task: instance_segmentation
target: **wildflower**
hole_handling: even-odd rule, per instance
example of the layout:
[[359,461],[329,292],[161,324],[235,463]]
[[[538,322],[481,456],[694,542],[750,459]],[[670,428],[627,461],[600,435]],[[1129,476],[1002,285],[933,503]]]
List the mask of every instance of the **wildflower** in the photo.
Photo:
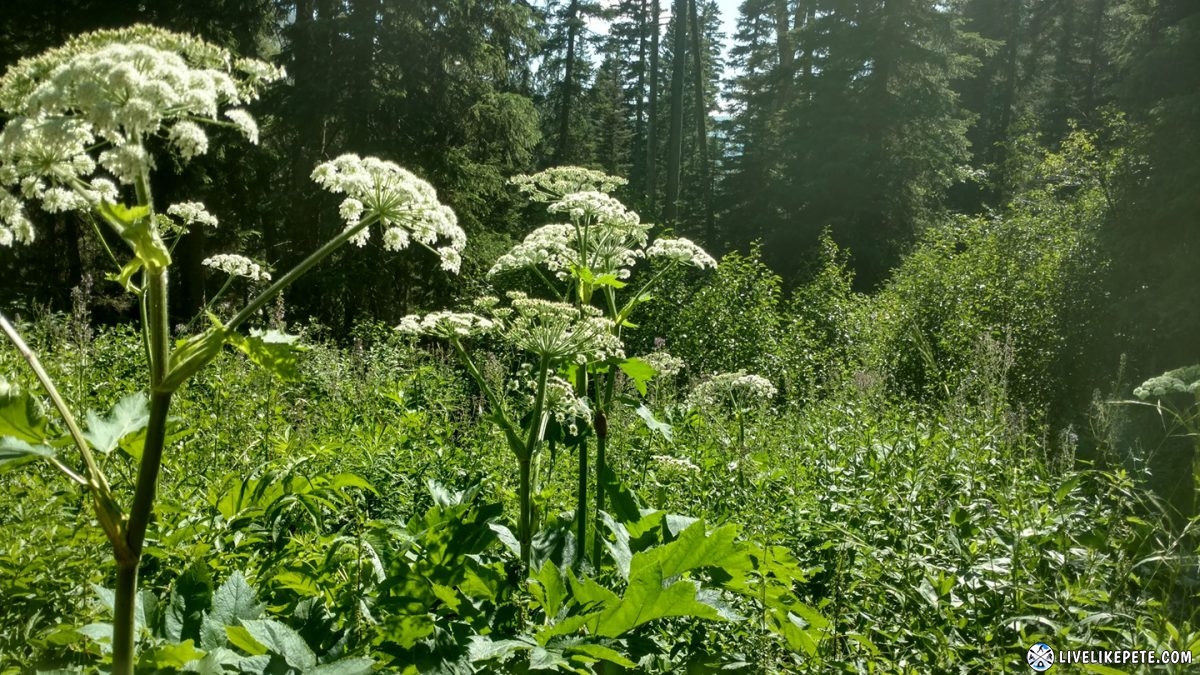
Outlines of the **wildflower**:
[[1133,393],[1139,398],[1144,399],[1175,393],[1184,393],[1193,394],[1200,390],[1200,364],[1172,370],[1149,379],[1136,388]]
[[190,201],[170,205],[167,210],[167,213],[180,219],[186,224],[190,225],[197,224],[214,228],[218,227],[218,222],[217,218],[208,212],[204,204],[194,201]]
[[251,114],[243,109],[231,109],[224,112],[224,114],[245,137],[251,144],[256,145],[259,143],[259,130],[256,121]]
[[205,259],[201,262],[205,266],[222,271],[229,275],[243,277],[256,281],[271,281],[271,274],[260,265],[243,256],[235,254],[218,254]]
[[707,269],[715,268],[717,263],[711,256],[700,247],[688,239],[679,238],[677,239],[657,239],[646,251],[646,255],[650,257],[663,257],[673,261],[690,265],[702,269]]
[[[17,63],[0,80],[0,113],[9,120],[0,136],[0,187],[18,188],[23,199],[38,200],[47,211],[84,210],[118,199],[115,187],[107,178],[93,176],[99,166],[121,183],[132,184],[154,168],[155,161],[144,146],[149,137],[166,137],[169,148],[185,161],[208,151],[209,141],[201,124],[216,123],[222,108],[255,100],[262,85],[283,77],[283,70],[255,60],[239,60],[235,69],[230,52],[192,37],[141,25],[119,30],[103,30],[76,37],[63,46]],[[23,212],[0,204],[0,245],[32,241],[33,233]],[[230,110],[226,116],[253,141],[256,137],[252,117],[243,110]]]
[[688,459],[675,457],[668,455],[652,455],[651,460],[657,463],[660,467],[688,472],[699,472],[700,468]]
[[580,424],[588,425],[592,417],[592,412],[586,400],[577,396],[573,387],[565,380],[560,377],[552,375],[547,378],[546,388],[545,409],[554,417],[556,421],[572,435],[578,435],[580,431]]
[[490,320],[476,314],[441,311],[428,314],[424,316],[410,315],[403,317],[396,327],[397,332],[412,335],[424,335],[452,339],[459,339],[481,335],[490,332],[495,324]]
[[640,224],[637,213],[628,210],[621,202],[610,196],[598,191],[584,191],[567,194],[547,207],[551,213],[567,213],[576,223],[598,223],[606,226],[632,228]]
[[686,364],[683,359],[676,357],[665,351],[656,351],[641,357],[641,359],[653,367],[658,376],[669,377],[675,375],[685,368]]
[[[405,249],[413,239],[440,256],[443,269],[457,272],[461,263],[461,252],[466,242],[465,232],[458,226],[454,212],[439,202],[434,188],[408,171],[393,163],[372,157],[361,158],[351,153],[317,166],[312,175],[313,180],[330,192],[347,195],[338,209],[348,229],[357,227],[364,217],[377,219],[384,230],[383,241],[386,249],[396,251]],[[370,239],[370,230],[365,228],[351,239],[356,245],[363,246]],[[435,248],[440,240],[445,243]]]
[[762,404],[768,402],[776,396],[777,390],[770,381],[758,375],[748,374],[744,371],[719,374],[700,384],[693,391],[688,400],[690,408],[731,406],[740,410],[755,404]]
[[567,278],[571,265],[577,261],[573,246],[575,242],[575,228],[568,224],[549,224],[536,229],[527,235],[523,241],[498,258],[487,274],[490,276],[507,271],[539,266],[544,266],[562,280]]
[[589,306],[577,307],[568,304],[525,297],[524,293],[510,292],[513,313],[505,328],[505,339],[524,350],[552,361],[572,360],[580,364],[624,358],[623,344],[615,334],[613,322],[601,316],[600,310]]
[[625,179],[608,175],[602,172],[575,166],[562,166],[548,169],[533,175],[516,175],[509,181],[522,192],[526,193],[532,201],[541,202],[553,201],[574,192],[591,191],[607,193],[627,183]]

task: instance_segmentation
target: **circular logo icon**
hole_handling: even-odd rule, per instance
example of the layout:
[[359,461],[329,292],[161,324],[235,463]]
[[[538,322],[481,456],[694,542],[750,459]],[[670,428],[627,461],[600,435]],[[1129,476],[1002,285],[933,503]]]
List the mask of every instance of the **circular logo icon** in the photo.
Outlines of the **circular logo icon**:
[[1043,672],[1047,671],[1054,665],[1055,659],[1054,653],[1050,646],[1044,643],[1039,642],[1030,647],[1027,653],[1027,661],[1029,666],[1036,672]]

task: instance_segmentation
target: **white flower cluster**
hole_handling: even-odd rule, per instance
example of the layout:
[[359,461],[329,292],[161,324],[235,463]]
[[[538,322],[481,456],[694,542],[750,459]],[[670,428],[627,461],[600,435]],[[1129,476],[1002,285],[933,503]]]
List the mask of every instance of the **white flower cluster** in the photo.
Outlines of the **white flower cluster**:
[[700,471],[700,468],[688,459],[675,457],[668,455],[652,455],[650,459],[663,468],[680,471],[695,473]]
[[271,281],[271,274],[260,265],[243,256],[235,254],[217,254],[202,261],[203,265],[226,273],[232,276],[244,277],[256,281]]
[[498,258],[488,273],[491,276],[502,272],[540,266],[544,266],[562,280],[567,278],[572,264],[578,263],[575,259],[577,255],[572,247],[575,238],[576,228],[568,224],[549,224],[538,228],[527,235],[523,241]]
[[402,333],[412,335],[423,335],[457,339],[482,335],[492,330],[495,324],[490,320],[476,314],[440,311],[423,316],[409,315],[402,318],[396,330]]
[[532,201],[545,202],[559,199],[571,193],[587,191],[609,192],[627,183],[626,179],[610,176],[602,172],[575,166],[562,166],[548,169],[533,175],[516,175],[509,182],[529,196]]
[[686,367],[686,363],[683,359],[676,357],[665,351],[659,350],[641,357],[640,358],[655,369],[657,376],[666,377],[670,377],[676,375]]
[[170,205],[167,210],[167,214],[178,218],[188,225],[196,224],[214,228],[218,227],[218,222],[217,218],[207,211],[206,207],[202,203],[194,201],[190,201]]
[[[434,251],[440,257],[442,268],[456,273],[459,269],[466,237],[451,209],[439,202],[434,187],[394,163],[374,158],[347,154],[317,166],[312,175],[313,180],[330,192],[348,195],[338,210],[348,229],[358,227],[364,218],[376,218],[383,228],[383,244],[389,250],[398,251],[407,247],[412,240]],[[364,228],[351,239],[357,245],[364,246],[370,237],[370,228]]]
[[1148,398],[1162,396],[1173,393],[1195,394],[1200,388],[1200,364],[1172,370],[1147,380],[1134,390],[1134,395],[1143,400]]
[[[116,202],[119,194],[110,180],[91,177],[99,165],[122,183],[131,184],[155,165],[144,144],[150,136],[164,137],[184,161],[207,151],[209,140],[200,123],[237,126],[253,142],[258,134],[252,117],[243,110],[226,110],[230,123],[217,121],[223,107],[253,101],[264,84],[281,78],[284,71],[262,62],[248,59],[234,60],[228,51],[191,37],[144,25],[124,29],[99,31],[76,37],[63,46],[36,57],[23,59],[0,78],[0,113],[10,119],[0,134],[0,187],[17,191],[24,200],[40,200],[44,209],[55,211],[91,209],[101,201]],[[0,190],[0,245],[32,241],[35,235],[14,195]]]
[[646,251],[646,255],[650,257],[663,257],[673,261],[690,265],[702,269],[714,269],[717,264],[714,258],[693,242],[684,238],[663,238],[653,242]]
[[740,410],[746,410],[752,407],[770,402],[777,395],[777,390],[771,382],[763,377],[741,371],[719,374],[698,385],[688,397],[688,405],[693,409],[704,407],[717,408],[730,407]]
[[557,376],[551,376],[547,378],[545,407],[546,411],[553,415],[556,421],[572,435],[578,435],[580,431],[580,425],[588,426],[592,418],[592,412],[586,400],[576,396],[574,388],[565,380]]
[[608,227],[627,228],[635,228],[641,223],[638,214],[629,210],[617,199],[598,191],[583,191],[570,193],[551,203],[547,208],[550,213],[566,213],[575,223],[583,225],[597,224]]
[[614,333],[615,326],[612,321],[601,316],[600,310],[589,306],[578,308],[569,304],[536,299],[515,291],[509,293],[513,311],[503,332],[505,339],[521,349],[553,361],[570,360],[580,364],[624,358],[623,344]]

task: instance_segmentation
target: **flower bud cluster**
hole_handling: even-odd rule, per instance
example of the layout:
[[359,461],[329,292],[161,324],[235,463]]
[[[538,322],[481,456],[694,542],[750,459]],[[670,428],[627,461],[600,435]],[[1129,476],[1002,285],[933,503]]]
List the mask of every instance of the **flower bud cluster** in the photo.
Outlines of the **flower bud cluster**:
[[650,459],[662,468],[686,472],[696,473],[700,471],[700,468],[688,459],[675,457],[668,455],[652,455]]
[[1172,370],[1147,380],[1134,390],[1134,395],[1141,399],[1145,399],[1174,393],[1195,394],[1200,388],[1200,364]]
[[[383,244],[389,250],[398,251],[407,247],[412,240],[434,251],[440,257],[442,268],[456,273],[459,269],[466,237],[451,209],[439,202],[434,187],[394,163],[374,158],[347,154],[317,166],[312,175],[313,180],[330,192],[347,195],[339,210],[348,229],[358,227],[364,218],[376,218],[383,228]],[[350,240],[361,247],[370,239],[370,228],[364,228]]]
[[260,265],[243,256],[235,254],[217,254],[202,261],[203,265],[226,273],[232,276],[244,277],[254,281],[271,281],[271,274]]
[[600,310],[589,306],[578,307],[568,304],[527,297],[523,292],[509,292],[513,312],[507,321],[504,332],[505,339],[519,348],[552,361],[567,360],[581,364],[624,358],[623,344],[615,333],[615,326],[612,321],[601,316]]
[[607,193],[627,183],[625,179],[608,175],[602,172],[575,166],[561,166],[548,169],[533,175],[517,175],[509,181],[534,202],[546,202],[559,199],[571,193],[587,191],[594,191]]

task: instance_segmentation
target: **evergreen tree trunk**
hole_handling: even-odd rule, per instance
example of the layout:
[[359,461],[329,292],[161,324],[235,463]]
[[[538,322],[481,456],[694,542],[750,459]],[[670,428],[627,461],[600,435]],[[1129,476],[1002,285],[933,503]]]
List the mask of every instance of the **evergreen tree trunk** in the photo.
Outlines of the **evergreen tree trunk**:
[[568,32],[564,71],[564,78],[559,120],[559,135],[555,158],[557,163],[563,163],[568,161],[570,150],[570,119],[572,111],[572,102],[576,65],[576,42],[578,38],[578,20],[579,0],[571,0],[568,10],[567,22]]
[[660,27],[659,23],[661,16],[660,0],[651,0],[651,13],[648,24],[650,35],[649,89],[648,91],[645,170],[646,182],[645,189],[649,213],[657,213],[657,186],[658,180],[657,165],[658,87],[659,83],[660,45]]
[[688,0],[677,0],[673,9],[674,34],[673,39],[673,54],[670,102],[666,190],[664,210],[664,220],[673,223],[678,219],[679,196],[680,192],[683,114],[683,102],[686,52],[687,24],[686,17]]
[[695,93],[695,115],[698,169],[702,204],[703,229],[706,243],[711,245],[716,239],[715,225],[712,204],[712,190],[707,139],[707,98],[705,94],[703,56],[697,6],[697,0],[689,0],[689,19],[692,34],[693,78]]

